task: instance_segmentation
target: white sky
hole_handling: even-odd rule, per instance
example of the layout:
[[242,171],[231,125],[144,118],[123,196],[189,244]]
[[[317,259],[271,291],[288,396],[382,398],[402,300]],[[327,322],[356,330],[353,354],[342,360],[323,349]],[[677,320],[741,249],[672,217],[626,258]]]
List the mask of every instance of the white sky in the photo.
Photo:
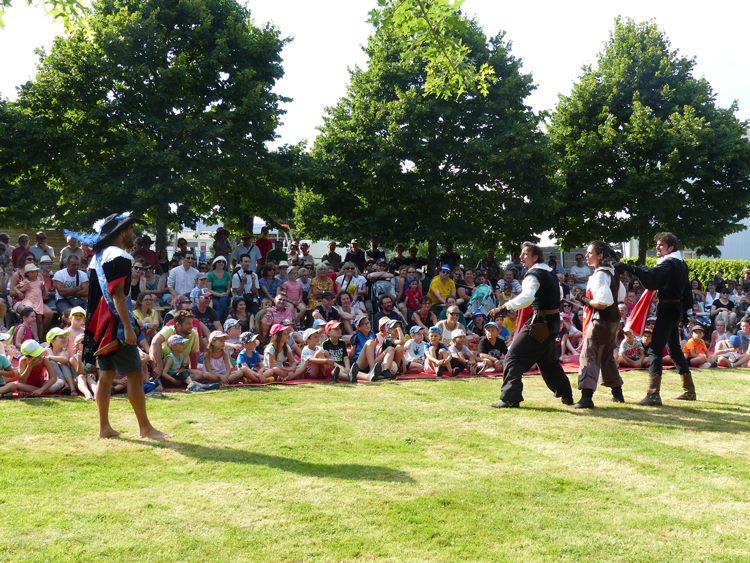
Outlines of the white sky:
[[[743,0],[706,2],[665,0],[631,0],[624,2],[578,0],[571,2],[528,0],[522,3],[496,0],[465,0],[463,13],[475,16],[489,37],[504,29],[513,46],[512,53],[523,60],[524,72],[531,72],[538,88],[527,101],[536,111],[553,109],[559,93],[567,94],[580,73],[582,64],[592,63],[606,41],[617,14],[642,21],[653,17],[682,55],[697,58],[696,74],[709,79],[720,105],[726,107],[735,99],[739,102],[738,118],[750,120],[750,73],[746,62],[750,47],[750,34],[746,29],[750,16],[750,3]],[[295,38],[283,51],[285,76],[277,85],[277,92],[294,99],[285,106],[287,113],[278,132],[283,144],[315,139],[325,106],[334,105],[345,92],[350,67],[367,64],[361,48],[372,30],[366,22],[368,13],[376,4],[375,0],[247,0],[257,24],[270,20],[280,28],[282,36]],[[34,77],[37,58],[33,50],[39,47],[49,48],[56,33],[62,33],[62,28],[39,9],[21,5],[21,0],[15,0],[16,6],[5,14],[5,29],[0,30],[0,96],[13,99],[17,86]]]

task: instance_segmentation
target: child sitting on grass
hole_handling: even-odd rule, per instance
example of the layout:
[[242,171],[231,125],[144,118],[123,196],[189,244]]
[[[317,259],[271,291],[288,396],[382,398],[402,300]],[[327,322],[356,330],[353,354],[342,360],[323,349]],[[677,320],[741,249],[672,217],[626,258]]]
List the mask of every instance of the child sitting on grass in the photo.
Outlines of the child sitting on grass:
[[410,338],[405,344],[405,363],[406,373],[420,373],[425,370],[426,353],[429,346],[424,340],[424,328],[418,325],[414,325],[410,330]]
[[457,377],[460,373],[468,371],[470,375],[477,375],[482,373],[485,368],[485,363],[477,361],[475,354],[470,350],[466,344],[466,333],[461,329],[455,329],[452,334],[452,343],[448,349],[451,359],[452,375]]
[[221,331],[212,331],[209,336],[208,344],[204,353],[204,369],[202,377],[205,381],[223,384],[231,383],[240,379],[241,376],[237,370],[233,370],[229,355],[225,347],[225,343],[228,335]]
[[449,368],[451,364],[451,357],[447,347],[441,341],[442,331],[438,326],[433,326],[428,329],[429,346],[426,352],[425,367],[425,372],[430,372],[435,373],[438,377],[442,377],[449,372]]
[[625,337],[620,344],[619,350],[618,365],[625,367],[638,368],[648,367],[649,363],[649,359],[645,355],[645,348],[640,339],[636,338],[632,330],[626,327],[623,331]]
[[349,381],[350,362],[348,357],[346,344],[341,338],[342,334],[341,321],[330,321],[325,324],[324,331],[327,337],[322,346],[330,358],[334,363],[334,370],[338,368],[337,378],[332,381]]
[[493,321],[484,325],[484,336],[480,341],[478,347],[478,355],[479,359],[483,360],[487,368],[496,371],[501,371],[503,367],[502,357],[507,354],[508,348],[504,338],[502,338],[498,324]]
[[560,362],[564,363],[576,361],[580,355],[580,346],[582,343],[582,332],[577,328],[573,324],[571,315],[567,313],[563,313],[561,317],[561,338],[560,345],[561,349]]
[[289,333],[293,327],[289,325],[284,325],[277,323],[271,327],[270,332],[271,339],[264,351],[264,368],[278,381],[285,381],[297,378],[302,375],[305,369],[305,364],[300,362],[295,361],[291,348],[288,343]]
[[92,370],[88,369],[86,365],[83,361],[83,348],[84,334],[80,334],[75,338],[74,345],[74,354],[72,357],[72,366],[76,374],[76,383],[79,391],[87,401],[95,400],[97,383],[95,374]]
[[702,325],[697,324],[692,327],[691,336],[686,342],[683,347],[683,352],[691,367],[710,368],[717,360],[716,356],[709,355],[706,343],[703,339],[704,331]]
[[368,318],[364,315],[359,315],[354,319],[353,326],[355,331],[350,340],[351,348],[350,357],[351,359],[350,380],[353,384],[359,381],[378,381],[383,370],[382,361],[384,354],[376,355],[376,338],[371,329],[371,324]]
[[238,356],[244,347],[240,340],[240,336],[242,333],[242,329],[239,321],[236,319],[228,318],[224,323],[223,327],[227,337],[225,341],[225,348],[229,354],[230,359],[232,366],[236,366]]
[[198,392],[216,389],[219,387],[219,383],[203,384],[194,381],[191,376],[198,376],[197,370],[189,370],[189,358],[185,353],[185,345],[188,340],[176,334],[169,337],[167,344],[170,351],[164,361],[162,379],[173,387],[179,387],[183,384],[187,385],[187,390],[193,392]]
[[747,367],[749,357],[747,354],[742,354],[741,348],[742,344],[740,335],[732,335],[727,339],[722,339],[717,342],[715,353],[716,351],[717,362],[719,366],[734,368],[738,368]]
[[63,381],[57,379],[55,372],[50,363],[44,354],[45,350],[39,343],[30,339],[23,342],[20,347],[21,357],[18,368],[19,376],[18,382],[27,385],[33,389],[29,392],[33,396],[38,396],[55,393],[61,389],[64,385]]
[[263,383],[272,382],[274,379],[273,375],[266,376],[267,371],[263,366],[263,357],[258,353],[257,348],[259,340],[259,335],[251,332],[245,332],[240,335],[240,341],[243,345],[243,349],[239,354],[237,360],[237,368],[242,377],[237,381],[243,381],[247,383]]
[[63,329],[54,327],[47,332],[46,341],[49,347],[46,351],[46,357],[58,380],[63,381],[69,391],[71,396],[78,396],[78,391],[75,382],[75,372],[72,366],[71,359],[68,354],[67,345],[69,333],[68,329]]
[[386,379],[393,378],[404,371],[404,346],[406,339],[400,327],[400,322],[383,316],[379,321],[378,332],[376,336],[376,355],[382,364],[383,370],[380,376],[381,379]]
[[72,359],[76,354],[75,341],[79,335],[83,335],[84,331],[84,325],[86,317],[86,312],[81,306],[77,306],[70,309],[69,314],[70,325],[69,328],[69,334],[67,342],[68,356]]
[[305,366],[304,374],[306,378],[312,378],[316,379],[328,377],[334,381],[338,380],[341,370],[336,363],[322,347],[318,345],[320,337],[320,329],[316,328],[307,328],[302,335],[304,346],[301,351],[301,361]]
[[[12,394],[18,392],[30,393],[34,392],[36,388],[30,385],[25,384],[18,381],[6,382],[4,378],[9,378],[18,380],[19,376],[19,372],[13,367],[9,358],[5,354],[0,354],[0,399],[5,398],[12,398]],[[0,341],[8,340],[11,337],[7,334],[2,333],[0,336]]]

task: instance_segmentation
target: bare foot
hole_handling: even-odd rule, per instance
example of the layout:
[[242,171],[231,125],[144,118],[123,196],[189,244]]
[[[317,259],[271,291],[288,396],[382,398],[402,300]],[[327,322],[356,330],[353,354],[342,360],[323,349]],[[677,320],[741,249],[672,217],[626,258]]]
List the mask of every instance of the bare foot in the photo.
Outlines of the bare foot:
[[157,440],[165,440],[170,438],[173,436],[170,434],[164,433],[152,427],[145,430],[141,430],[140,435],[143,438],[147,438]]
[[102,439],[115,438],[119,436],[120,436],[120,432],[116,431],[113,428],[109,427],[108,428],[101,430],[100,431],[99,437]]

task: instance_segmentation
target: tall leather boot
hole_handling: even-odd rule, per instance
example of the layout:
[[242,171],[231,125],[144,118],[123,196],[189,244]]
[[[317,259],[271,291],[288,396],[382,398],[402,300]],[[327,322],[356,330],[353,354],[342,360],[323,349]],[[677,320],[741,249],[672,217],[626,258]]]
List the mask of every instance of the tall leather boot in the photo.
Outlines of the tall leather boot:
[[645,398],[641,400],[638,404],[642,406],[662,406],[660,395],[661,376],[657,375],[649,375],[649,388]]
[[696,393],[694,384],[691,373],[688,372],[680,374],[682,382],[683,393],[675,398],[677,400],[696,401]]
[[582,389],[581,391],[582,395],[580,400],[572,406],[575,409],[591,409],[595,408],[592,398],[593,398],[594,390],[588,389]]
[[624,403],[624,397],[622,389],[622,387],[612,387],[611,390],[612,398],[612,402],[620,403]]

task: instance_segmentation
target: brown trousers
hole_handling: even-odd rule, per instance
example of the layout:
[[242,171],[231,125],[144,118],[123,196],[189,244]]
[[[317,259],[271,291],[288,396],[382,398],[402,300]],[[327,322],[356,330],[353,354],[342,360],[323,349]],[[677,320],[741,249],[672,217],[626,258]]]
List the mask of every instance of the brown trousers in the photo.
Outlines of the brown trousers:
[[601,373],[601,384],[607,387],[621,387],[623,383],[614,356],[617,335],[620,328],[620,322],[601,321],[594,318],[589,324],[584,335],[583,343],[580,357],[579,382],[579,389],[587,389],[595,391]]

